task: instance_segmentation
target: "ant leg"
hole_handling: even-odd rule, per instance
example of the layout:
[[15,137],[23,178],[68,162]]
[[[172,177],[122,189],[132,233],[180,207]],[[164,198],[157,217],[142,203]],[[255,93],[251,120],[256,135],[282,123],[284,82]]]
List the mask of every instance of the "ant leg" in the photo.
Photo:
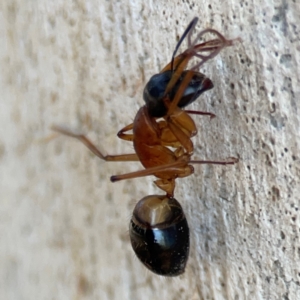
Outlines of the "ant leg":
[[131,179],[135,178],[148,176],[157,174],[158,173],[163,171],[166,172],[171,172],[174,174],[181,172],[185,167],[188,163],[188,160],[185,160],[181,159],[169,164],[164,165],[150,168],[133,172],[125,174],[111,176],[111,181],[114,182],[127,179]]
[[133,134],[125,134],[124,132],[128,131],[133,129],[133,123],[131,123],[120,130],[117,135],[120,139],[128,141],[133,141]]
[[194,149],[194,147],[190,137],[195,135],[197,131],[195,131],[189,135],[185,132],[175,123],[170,120],[168,123],[168,127],[169,127],[171,131],[183,147],[187,152],[188,154],[192,154]]
[[52,126],[51,129],[67,136],[75,138],[82,142],[88,149],[101,159],[105,161],[139,161],[139,159],[135,153],[133,154],[112,155],[103,155],[99,148],[94,145],[86,136],[82,134],[78,134],[61,127],[57,126]]
[[[191,42],[190,36],[188,37],[189,43],[189,48],[175,58],[173,55],[170,67],[176,64],[176,70],[175,68],[171,79],[168,84],[165,91],[165,95],[167,95],[175,85],[178,80],[186,67],[189,61],[193,57],[197,57],[201,60],[189,70],[192,71],[198,69],[207,61],[213,58],[223,49],[228,46],[232,46],[235,41],[240,39],[227,40],[224,36],[217,31],[212,29],[205,29],[198,34],[193,42]],[[192,78],[194,72],[188,72],[183,79],[181,84],[168,110],[167,115],[170,116],[174,111],[183,95],[185,90]],[[214,39],[204,43],[196,45],[197,40],[199,40],[205,33],[212,33],[217,35],[218,39]],[[198,54],[200,52],[209,53],[205,55]]]
[[197,111],[191,110],[183,110],[187,113],[190,114],[201,115],[210,116],[210,119],[212,119],[216,117],[216,115],[212,113],[208,112]]
[[184,147],[188,153],[192,153],[193,148],[191,144],[190,138],[196,135],[197,131],[196,125],[192,118],[187,113],[202,115],[209,115],[211,119],[215,117],[214,114],[207,112],[187,110],[182,110],[178,108],[174,112],[172,116],[165,120],[159,121],[158,124],[161,131],[160,138],[162,145],[166,146],[170,146],[175,148]]
[[[155,175],[160,172],[169,172],[177,175],[177,177],[183,177],[187,176],[193,173],[193,168],[188,164],[205,164],[228,165],[232,165],[238,162],[238,158],[230,158],[226,161],[215,161],[197,160],[191,161],[189,160],[190,156],[188,155],[184,155],[176,161],[172,163],[160,166],[154,167],[125,174],[119,175],[111,176],[111,181],[114,182],[122,180],[148,176],[151,175]],[[182,176],[179,174],[183,172],[187,173]],[[187,171],[187,166],[191,170]]]
[[[165,124],[166,126],[172,133],[176,138],[176,139],[184,148],[187,152],[188,154],[192,154],[194,149],[193,144],[191,140],[191,137],[196,135],[197,131],[197,129],[194,122],[190,116],[184,111],[178,108],[175,108],[172,115],[165,117]],[[164,103],[166,104],[168,108],[170,107],[171,103],[168,99],[165,99]]]
[[227,159],[229,160],[219,161],[214,161],[198,160],[193,160],[189,161],[189,163],[194,164],[207,164],[224,165],[232,165],[238,162],[239,160],[239,159],[234,157],[230,157],[230,158]]
[[[161,143],[162,146],[172,147],[177,149],[178,148],[182,148],[182,145],[173,133],[168,126],[167,122],[164,120],[162,120],[157,122],[158,125],[160,130],[160,136],[159,136]],[[177,157],[180,155],[176,155]]]

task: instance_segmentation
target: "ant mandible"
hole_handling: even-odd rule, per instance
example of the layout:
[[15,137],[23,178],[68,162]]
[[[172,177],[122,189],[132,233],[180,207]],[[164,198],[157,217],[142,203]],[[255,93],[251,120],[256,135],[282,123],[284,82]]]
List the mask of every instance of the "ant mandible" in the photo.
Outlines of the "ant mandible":
[[[208,164],[231,165],[237,162],[236,158],[220,161],[190,160],[193,153],[193,144],[190,138],[196,135],[197,131],[195,124],[189,114],[207,115],[213,118],[215,114],[181,109],[196,100],[201,93],[213,88],[213,84],[209,78],[197,71],[205,62],[214,57],[224,48],[232,45],[235,40],[228,40],[216,30],[206,29],[202,31],[192,41],[192,33],[199,18],[195,17],[189,25],[178,42],[173,53],[171,62],[163,68],[161,72],[151,77],[144,90],[143,97],[146,104],[139,109],[132,124],[126,126],[118,132],[118,137],[124,140],[133,142],[135,153],[118,155],[103,155],[100,151],[85,135],[77,134],[58,126],[53,126],[53,130],[65,135],[76,138],[86,145],[95,155],[106,161],[140,161],[145,169],[130,173],[111,176],[111,182],[151,175],[157,177],[155,184],[167,194],[163,195],[149,195],[140,200],[135,206],[129,228],[131,242],[133,249],[140,260],[147,268],[158,275],[169,276],[177,276],[184,272],[189,253],[189,227],[181,205],[174,197],[175,179],[191,175],[194,171],[192,164]],[[189,45],[186,50],[177,56],[175,56],[181,44],[186,37]],[[207,33],[216,35],[216,39],[196,44]],[[194,57],[201,60],[192,67],[186,70],[189,62]],[[132,130],[132,134],[125,133]]]

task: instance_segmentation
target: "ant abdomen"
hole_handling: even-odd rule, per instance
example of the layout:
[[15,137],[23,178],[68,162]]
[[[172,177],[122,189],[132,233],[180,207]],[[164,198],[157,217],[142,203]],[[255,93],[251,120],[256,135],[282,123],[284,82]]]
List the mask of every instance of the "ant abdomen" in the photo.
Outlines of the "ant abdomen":
[[176,276],[183,273],[187,262],[189,251],[189,229],[187,221],[182,208],[178,201],[174,198],[161,195],[151,195],[145,197],[138,202],[134,209],[129,229],[131,242],[133,249],[140,260],[147,268],[158,275],[171,276]]
[[[155,117],[162,117],[166,115],[168,109],[165,105],[163,100],[166,96],[165,92],[168,84],[175,72],[171,70],[168,70],[161,73],[153,75],[144,88],[143,97],[149,112],[150,116]],[[171,101],[173,100],[177,92],[183,81],[185,76],[188,72],[192,72],[193,74],[192,78],[186,87],[184,92],[179,102],[178,103],[178,107],[182,108],[190,104],[196,100],[202,93],[214,87],[211,80],[203,74],[199,72],[188,70],[182,71],[182,73],[177,82],[171,90],[168,96]]]

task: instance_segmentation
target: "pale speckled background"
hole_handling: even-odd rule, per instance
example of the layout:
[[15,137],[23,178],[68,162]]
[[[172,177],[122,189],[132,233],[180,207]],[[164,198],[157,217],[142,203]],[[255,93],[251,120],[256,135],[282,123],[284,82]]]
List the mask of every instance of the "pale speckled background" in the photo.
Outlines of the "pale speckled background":
[[[297,0],[266,1],[205,1],[141,1],[60,1],[31,1],[12,0],[0,2],[1,61],[0,145],[0,299],[193,299],[300,299],[300,244],[299,240],[300,172],[299,152],[300,42],[300,6]],[[127,228],[132,210],[136,201],[146,195],[159,192],[152,182],[154,178],[145,178],[112,184],[108,176],[140,169],[139,163],[106,163],[93,156],[78,142],[65,137],[51,138],[51,124],[62,124],[86,133],[109,154],[132,152],[132,145],[116,138],[117,131],[132,121],[136,112],[143,103],[141,95],[145,81],[169,61],[177,39],[194,16],[200,17],[197,29],[213,27],[229,38],[241,36],[243,43],[227,49],[201,69],[214,81],[215,88],[201,97],[191,108],[214,112],[218,117],[210,121],[202,116],[195,119],[200,132],[195,139],[195,158],[212,159],[240,156],[240,163],[234,167],[195,166],[195,175],[178,181],[176,196],[183,206],[191,227],[191,256],[185,274],[178,278],[165,279],[149,273],[136,259],[130,245]]]

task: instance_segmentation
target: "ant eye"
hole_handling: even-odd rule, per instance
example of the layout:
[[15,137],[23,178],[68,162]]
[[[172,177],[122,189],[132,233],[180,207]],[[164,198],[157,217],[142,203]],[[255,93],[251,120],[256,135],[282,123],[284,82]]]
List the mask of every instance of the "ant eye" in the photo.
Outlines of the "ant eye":
[[143,96],[143,98],[145,102],[149,112],[150,116],[155,117],[161,117],[165,115],[167,110],[163,101],[163,99],[165,95],[165,91],[170,80],[172,76],[172,72],[170,71],[165,71],[167,72],[157,74],[151,77],[144,89]]
[[157,74],[151,77],[149,81],[145,87],[145,92],[146,90],[150,97],[155,98],[162,98],[166,89],[167,85],[171,79],[172,73],[171,71],[168,71],[163,73]]

